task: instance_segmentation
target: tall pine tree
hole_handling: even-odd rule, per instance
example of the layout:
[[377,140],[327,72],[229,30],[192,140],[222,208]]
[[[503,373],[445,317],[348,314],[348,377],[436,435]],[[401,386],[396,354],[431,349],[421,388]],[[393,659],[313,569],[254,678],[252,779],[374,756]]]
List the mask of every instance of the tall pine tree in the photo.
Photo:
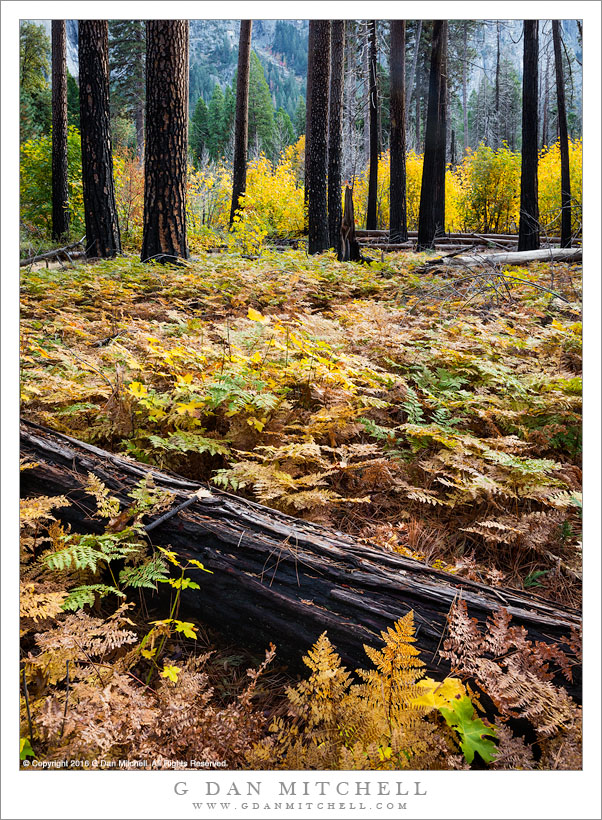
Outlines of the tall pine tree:
[[369,181],[366,224],[368,230],[376,229],[377,205],[378,170],[379,141],[378,136],[378,98],[377,75],[377,42],[376,21],[372,19],[369,23],[369,41],[370,45],[369,66]]
[[564,81],[562,62],[561,23],[557,20],[552,20],[552,31],[554,48],[558,117],[558,125],[560,145],[561,171],[561,247],[570,247],[572,231],[571,222],[571,192],[568,135],[565,100]]
[[308,68],[308,96],[311,100],[308,123],[309,141],[309,155],[306,150],[307,182],[308,232],[308,249],[310,254],[321,252],[329,247],[329,238],[327,208],[327,141],[330,53],[330,20],[310,20],[310,41],[315,42],[315,47],[309,55]]
[[66,63],[66,32],[64,20],[53,20],[51,25],[52,39],[52,117],[53,121],[52,136],[52,233],[53,239],[58,240],[67,234],[69,226],[68,193],[67,136],[67,86]]
[[112,257],[122,252],[115,199],[110,129],[109,88],[108,30],[107,20],[80,20],[78,28],[80,107],[83,194],[86,230],[86,247],[88,257]]
[[328,207],[329,241],[330,246],[336,250],[338,259],[342,259],[341,234],[342,208],[341,193],[342,112],[343,98],[345,35],[345,20],[332,20],[331,25],[331,66],[329,112],[328,178]]
[[233,169],[233,186],[230,216],[230,225],[232,225],[235,214],[239,207],[240,197],[244,195],[246,187],[247,155],[248,147],[248,115],[250,60],[252,29],[252,20],[242,20],[240,29],[237,80],[235,132]]
[[518,251],[537,250],[540,246],[539,225],[538,194],[538,33],[539,20],[525,20],[523,25],[524,39],[522,130],[521,177],[521,190]]
[[188,70],[189,20],[149,20],[147,24],[147,72],[146,95],[147,103],[144,212],[143,240],[141,257],[143,262],[153,259],[163,262],[174,261],[179,257],[188,258],[186,227],[186,192],[188,117]]
[[136,136],[137,156],[142,159],[144,145],[145,73],[146,48],[144,22],[139,20],[110,20],[109,25],[109,41],[111,84],[111,94],[113,109],[126,114],[134,124]]
[[406,101],[405,84],[405,56],[406,22],[402,20],[391,20],[390,25],[390,71],[391,75],[390,106],[391,123],[390,128],[390,242],[401,242],[407,240],[406,191],[406,120],[405,105]]

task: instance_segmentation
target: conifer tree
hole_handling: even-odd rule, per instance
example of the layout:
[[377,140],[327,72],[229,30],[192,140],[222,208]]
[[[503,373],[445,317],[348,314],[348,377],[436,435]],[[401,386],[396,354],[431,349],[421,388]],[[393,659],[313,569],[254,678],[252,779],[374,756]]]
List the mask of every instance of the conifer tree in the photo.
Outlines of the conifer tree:
[[51,43],[42,26],[26,21],[22,21],[19,28],[20,44],[19,52],[20,104],[20,140],[24,141],[50,131],[52,113],[51,93],[47,78],[50,68]]
[[52,117],[53,121],[52,136],[52,233],[53,239],[57,240],[67,234],[69,227],[67,159],[67,86],[66,63],[66,33],[64,20],[52,20],[51,30],[52,34]]
[[109,25],[109,39],[112,109],[127,113],[134,125],[136,135],[137,157],[142,158],[144,146],[145,71],[146,47],[144,22],[140,20],[110,20]]
[[203,161],[207,147],[208,131],[208,111],[207,106],[202,96],[199,97],[191,120],[190,129],[190,148],[195,162],[199,164]]
[[207,126],[207,145],[210,158],[216,162],[223,154],[225,138],[224,127],[224,96],[220,85],[217,82],[213,90],[208,109]]
[[[447,20],[435,20],[433,25],[427,119],[425,137],[425,144],[418,227],[418,249],[433,248],[436,233],[441,226],[437,223],[440,216],[438,204],[440,197],[444,195],[444,174],[441,174],[439,166],[441,162],[445,163],[445,132],[443,120],[445,107],[442,103],[442,93],[445,47],[447,36]],[[443,191],[437,189],[443,183]]]
[[269,158],[273,158],[274,140],[274,112],[271,94],[265,76],[263,68],[256,53],[252,50],[250,60],[249,93],[248,126],[249,130],[248,136],[249,152],[255,156],[262,152]]
[[370,45],[369,68],[369,179],[366,225],[367,230],[376,229],[379,145],[378,144],[378,99],[377,76],[377,46],[376,21],[372,19],[369,23],[369,39]]
[[537,175],[538,165],[538,20],[525,20],[523,25],[524,41],[523,76],[522,137],[521,168],[521,193],[518,250],[521,251],[538,249],[540,244],[539,230],[538,185]]
[[230,225],[232,225],[235,214],[239,207],[240,197],[245,194],[246,184],[247,156],[248,146],[248,117],[250,58],[252,31],[252,20],[242,20],[240,29],[237,80],[235,134],[233,169],[233,186],[230,216]]
[[390,106],[391,125],[390,130],[390,242],[404,242],[407,238],[406,195],[406,120],[405,105],[406,101],[405,82],[405,56],[406,24],[405,20],[391,20],[390,25],[390,71],[391,75]]
[[572,231],[571,222],[571,192],[568,136],[562,58],[560,21],[552,19],[552,31],[554,48],[558,117],[558,125],[560,145],[561,169],[561,247],[570,247]]
[[122,252],[115,199],[110,127],[109,88],[108,29],[107,20],[80,20],[78,40],[79,67],[80,108],[83,192],[86,232],[86,246],[88,257],[112,257]]
[[329,245],[336,250],[338,259],[342,258],[341,237],[342,205],[341,194],[342,109],[343,98],[345,35],[345,21],[341,20],[331,21],[331,65],[329,111],[328,177],[328,203]]
[[146,93],[147,104],[143,241],[141,260],[173,261],[178,257],[188,258],[186,230],[186,193],[188,118],[188,68],[189,20],[148,20],[147,25],[147,70]]
[[[318,253],[329,247],[329,238],[327,208],[327,136],[330,60],[330,20],[310,20],[310,38],[315,44],[315,48],[309,54],[308,71],[308,97],[312,100],[308,114],[309,155],[306,150],[307,182],[308,234],[308,249],[310,254]],[[312,39],[312,28],[315,35]]]

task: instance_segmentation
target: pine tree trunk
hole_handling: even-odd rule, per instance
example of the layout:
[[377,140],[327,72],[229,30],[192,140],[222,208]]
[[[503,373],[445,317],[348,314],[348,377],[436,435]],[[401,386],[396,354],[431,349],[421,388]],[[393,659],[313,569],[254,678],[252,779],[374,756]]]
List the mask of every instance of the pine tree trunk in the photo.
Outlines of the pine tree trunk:
[[64,20],[52,20],[52,35],[52,238],[57,240],[66,235],[69,229],[67,143],[67,86],[66,63],[66,29]]
[[163,262],[175,261],[179,257],[188,258],[186,230],[186,189],[188,110],[188,61],[189,25],[187,20],[148,20],[147,25],[147,64],[146,94],[147,102],[144,215],[144,226],[141,259],[145,261],[152,259]]
[[389,238],[391,243],[398,243],[407,240],[406,185],[406,164],[405,59],[406,20],[390,20],[390,120],[391,124],[390,143],[390,221]]
[[320,253],[329,247],[329,234],[327,208],[327,139],[330,60],[330,20],[310,20],[310,30],[314,28],[315,48],[309,55],[309,59],[312,63],[311,78],[311,94],[310,117],[308,128],[310,139],[310,154],[306,155],[308,208],[308,250],[310,254]]
[[558,117],[560,141],[561,171],[561,206],[562,210],[561,221],[561,247],[570,247],[572,231],[571,216],[571,192],[568,136],[562,59],[560,25],[559,20],[552,20],[552,31],[554,47]]
[[345,21],[333,21],[331,23],[331,61],[329,117],[328,178],[328,201],[327,205],[329,229],[329,245],[337,251],[337,258],[341,260],[341,226],[342,214],[341,191],[341,152],[342,130],[343,76],[345,40]]
[[436,172],[436,182],[434,190],[435,230],[435,235],[439,237],[445,235],[445,182],[447,151],[447,125],[448,107],[447,76],[448,22],[443,20],[441,68],[440,73],[439,101],[437,145]]
[[421,66],[419,65],[417,70],[416,87],[415,112],[415,150],[418,155],[421,151],[421,108],[422,86],[422,75]]
[[238,60],[234,153],[233,166],[233,188],[230,218],[230,227],[233,223],[235,214],[239,207],[239,200],[246,190],[247,154],[248,146],[248,111],[250,60],[252,29],[252,20],[241,20]]
[[518,251],[537,250],[540,244],[539,230],[538,187],[537,171],[538,167],[538,20],[524,20],[523,98],[522,113],[521,194]]
[[497,37],[496,65],[495,82],[495,129],[493,145],[496,149],[500,147],[501,143],[500,136],[500,21],[496,21]]
[[369,67],[370,74],[369,97],[370,132],[370,159],[369,182],[366,224],[367,230],[376,229],[377,225],[377,197],[378,175],[378,107],[377,72],[377,54],[376,21],[372,19],[369,23],[370,57]]
[[83,192],[86,232],[86,255],[93,257],[113,257],[122,252],[115,199],[110,127],[109,96],[108,27],[107,20],[79,20],[79,86]]
[[440,202],[441,192],[437,189],[441,184],[441,174],[440,170],[441,158],[445,159],[444,148],[441,152],[441,137],[445,135],[440,122],[442,110],[441,102],[445,44],[447,33],[447,21],[435,20],[433,27],[431,61],[423,170],[419,213],[418,236],[417,244],[419,250],[433,248],[438,225],[441,215]]

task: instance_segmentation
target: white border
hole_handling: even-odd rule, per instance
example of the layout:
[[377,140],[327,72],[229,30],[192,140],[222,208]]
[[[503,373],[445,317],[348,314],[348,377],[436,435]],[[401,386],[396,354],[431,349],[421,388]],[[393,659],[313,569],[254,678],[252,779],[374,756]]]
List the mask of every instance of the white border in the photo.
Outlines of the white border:
[[[600,4],[595,0],[579,2],[405,2],[289,2],[285,5],[275,1],[211,4],[204,2],[57,2],[1,1],[2,130],[2,404],[2,663],[2,818],[150,818],[309,817],[341,817],[492,818],[599,818],[600,724],[600,518],[600,181]],[[367,14],[375,18],[584,19],[584,122],[585,418],[584,422],[585,450],[584,490],[585,506],[585,766],[583,772],[479,772],[357,773],[321,772],[275,773],[227,772],[188,773],[64,772],[18,772],[17,761],[15,660],[18,656],[17,602],[18,550],[18,490],[16,478],[18,467],[18,274],[18,19],[70,19],[78,17],[110,19],[187,18],[363,19]],[[408,803],[405,811],[375,811],[374,800],[365,811],[347,806],[340,810],[302,810],[289,813],[235,810],[193,811],[189,797],[177,797],[172,788],[177,781],[186,781],[195,800],[206,801],[200,793],[206,781],[222,782],[222,794],[233,781],[241,791],[247,781],[262,781],[262,805],[271,793],[276,794],[278,781],[325,781],[332,782],[420,781],[428,796],[399,798]]]

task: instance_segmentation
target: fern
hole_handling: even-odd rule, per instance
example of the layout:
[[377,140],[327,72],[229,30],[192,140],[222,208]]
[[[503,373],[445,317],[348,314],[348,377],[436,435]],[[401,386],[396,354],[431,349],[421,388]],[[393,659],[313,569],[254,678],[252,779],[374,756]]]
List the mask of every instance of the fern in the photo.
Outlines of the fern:
[[157,582],[164,581],[168,579],[168,567],[164,560],[159,556],[154,556],[138,566],[125,568],[121,571],[119,576],[120,582],[127,586],[135,588],[146,588],[157,589]]
[[149,435],[148,439],[153,448],[168,451],[180,453],[195,452],[201,454],[207,452],[212,456],[219,455],[229,456],[231,452],[229,448],[225,442],[215,439],[200,435],[200,432],[187,432],[178,430],[174,433],[170,433],[166,438],[154,435]]
[[92,584],[71,588],[62,605],[63,611],[77,611],[88,605],[92,606],[95,602],[97,598],[103,598],[111,594],[117,595],[118,597],[125,598],[124,593],[112,586],[101,584]]
[[82,570],[89,569],[95,574],[99,564],[106,563],[116,560],[123,559],[140,552],[140,544],[121,542],[124,532],[117,535],[106,534],[102,535],[85,534],[80,536],[70,535],[63,536],[63,541],[71,544],[64,549],[46,554],[42,559],[48,568],[59,571],[73,569]]

